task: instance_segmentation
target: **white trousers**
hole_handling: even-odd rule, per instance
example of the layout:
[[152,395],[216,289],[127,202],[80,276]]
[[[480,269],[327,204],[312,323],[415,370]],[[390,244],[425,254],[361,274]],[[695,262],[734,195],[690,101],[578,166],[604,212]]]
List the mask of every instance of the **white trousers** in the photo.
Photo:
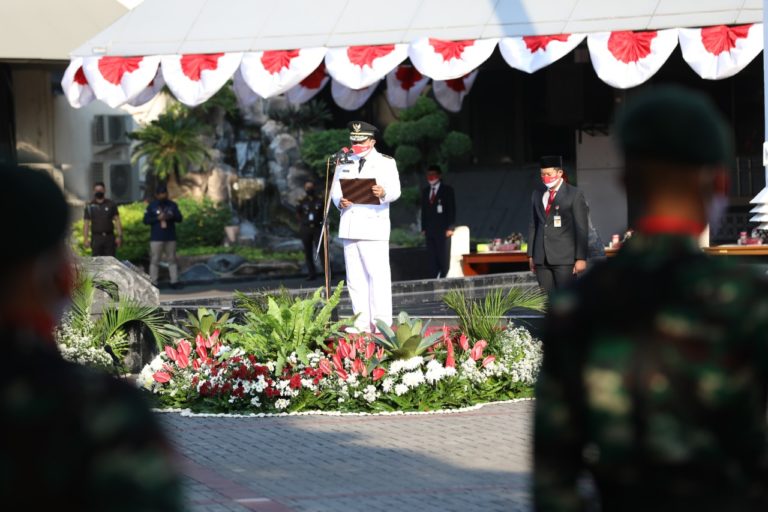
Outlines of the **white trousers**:
[[355,240],[343,239],[347,284],[354,314],[358,315],[354,325],[360,332],[371,332],[376,330],[375,321],[382,320],[389,326],[392,322],[392,309],[391,274],[389,259],[389,242],[385,240]]

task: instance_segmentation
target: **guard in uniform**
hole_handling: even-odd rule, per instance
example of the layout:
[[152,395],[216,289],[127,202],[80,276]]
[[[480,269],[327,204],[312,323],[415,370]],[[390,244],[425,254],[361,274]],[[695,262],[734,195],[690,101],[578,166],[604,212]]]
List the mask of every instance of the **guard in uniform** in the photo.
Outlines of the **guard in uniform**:
[[580,492],[579,480],[585,471],[592,474],[602,511],[768,511],[768,426],[766,422],[766,393],[768,378],[768,283],[754,269],[719,257],[709,257],[698,248],[697,239],[708,223],[717,220],[716,204],[725,196],[723,181],[733,157],[729,128],[709,99],[696,92],[677,87],[657,87],[634,98],[617,118],[617,134],[625,159],[624,183],[636,197],[641,210],[634,235],[614,257],[598,264],[568,288],[553,293],[544,334],[544,359],[536,390],[534,458],[534,502],[537,511],[594,510]]
[[317,195],[315,185],[313,181],[307,181],[304,186],[306,195],[297,205],[297,214],[300,225],[299,229],[299,233],[303,246],[308,274],[307,280],[314,280],[318,277],[314,262],[315,248],[319,242],[323,221],[323,203],[322,198]]
[[[114,202],[105,197],[105,186],[103,182],[96,182],[93,187],[94,199],[86,205],[84,212],[83,233],[84,245],[91,248],[93,256],[115,256],[116,250],[122,244],[122,227],[117,206]],[[114,235],[117,228],[117,236]]]
[[429,260],[430,278],[446,278],[449,268],[449,258],[450,238],[453,234],[456,214],[455,197],[453,188],[442,181],[442,172],[439,166],[434,164],[429,166],[426,172],[426,178],[428,186],[423,189],[421,195],[421,227],[426,239],[427,252]]
[[[390,229],[389,204],[398,199],[401,193],[400,182],[395,160],[378,152],[374,147],[378,131],[374,125],[355,120],[349,124],[352,149],[351,163],[340,164],[335,167],[331,196],[334,203],[341,212],[339,235],[344,247],[347,284],[354,312],[357,316],[355,327],[359,332],[371,332],[375,330],[375,322],[380,319],[389,325],[392,321],[391,275],[389,260],[389,243]],[[371,192],[378,198],[379,204],[356,204],[343,197],[340,179],[376,179],[376,185],[372,186]]]

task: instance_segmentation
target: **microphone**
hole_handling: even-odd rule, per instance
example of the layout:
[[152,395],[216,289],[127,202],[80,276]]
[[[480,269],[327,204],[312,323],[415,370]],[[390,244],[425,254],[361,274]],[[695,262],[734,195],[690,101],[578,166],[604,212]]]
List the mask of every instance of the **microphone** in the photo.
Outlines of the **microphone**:
[[331,160],[337,160],[343,164],[351,163],[353,161],[349,158],[350,152],[348,147],[343,147],[338,151],[331,156]]

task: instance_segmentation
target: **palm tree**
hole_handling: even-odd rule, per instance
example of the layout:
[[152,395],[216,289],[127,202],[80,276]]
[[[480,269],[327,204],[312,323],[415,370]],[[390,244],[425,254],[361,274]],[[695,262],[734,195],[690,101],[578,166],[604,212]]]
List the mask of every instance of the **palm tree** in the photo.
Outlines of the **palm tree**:
[[178,184],[182,177],[190,168],[197,167],[210,159],[210,153],[203,141],[201,136],[207,131],[207,127],[186,111],[179,109],[172,109],[141,129],[128,134],[131,139],[139,141],[132,151],[133,162],[146,157],[148,170],[148,182],[175,180]]

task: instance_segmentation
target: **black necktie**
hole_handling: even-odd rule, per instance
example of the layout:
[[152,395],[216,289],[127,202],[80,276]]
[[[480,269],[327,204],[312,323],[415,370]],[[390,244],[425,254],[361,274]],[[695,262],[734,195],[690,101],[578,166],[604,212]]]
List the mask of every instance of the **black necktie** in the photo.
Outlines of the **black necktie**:
[[358,173],[359,172],[361,172],[365,162],[365,158],[360,158],[359,163]]

